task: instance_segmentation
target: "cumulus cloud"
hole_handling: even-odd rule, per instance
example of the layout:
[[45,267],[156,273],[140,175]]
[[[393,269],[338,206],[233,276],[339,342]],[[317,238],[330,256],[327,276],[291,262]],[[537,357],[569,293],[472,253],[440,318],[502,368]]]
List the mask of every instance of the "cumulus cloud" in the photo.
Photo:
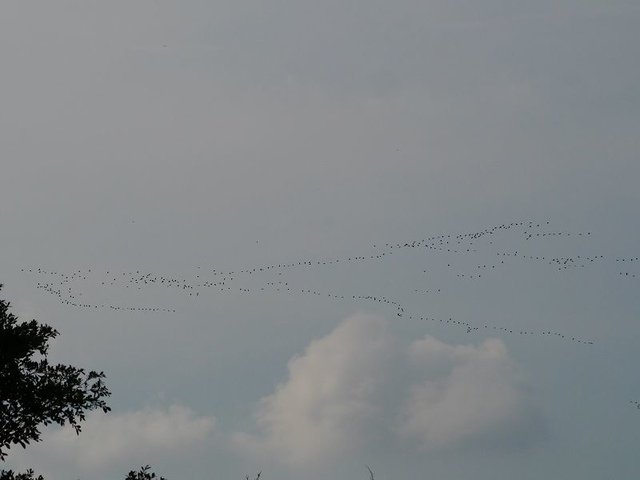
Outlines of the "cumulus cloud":
[[160,408],[148,408],[131,412],[103,414],[102,412],[93,412],[87,416],[79,436],[70,428],[60,428],[47,431],[44,435],[41,443],[33,445],[23,456],[28,458],[16,459],[27,464],[32,459],[37,459],[36,464],[53,466],[61,462],[72,464],[86,471],[94,471],[109,467],[128,466],[142,458],[146,459],[181,452],[208,438],[214,429],[215,421],[214,417],[198,416],[189,408],[179,405],[173,405],[166,409]]
[[382,369],[389,347],[383,319],[359,314],[346,320],[325,337],[312,341],[302,355],[292,358],[288,364],[288,380],[278,385],[274,393],[263,398],[260,402],[255,417],[261,433],[256,435],[239,433],[233,437],[237,445],[259,454],[273,454],[292,465],[308,465],[317,463],[340,452],[347,452],[360,443],[361,435],[368,422],[372,420],[379,411],[373,400],[384,379]]
[[539,433],[540,423],[538,413],[532,403],[503,342],[496,338],[487,339],[478,347],[470,345],[459,346],[447,344],[429,336],[410,345],[408,355],[412,364],[425,370],[422,381],[409,387],[409,397],[403,401],[397,431],[401,436],[416,440],[423,449],[430,449],[473,444],[491,446],[518,445],[534,438],[531,433]]
[[539,416],[502,341],[491,338],[478,345],[450,345],[429,336],[409,344],[403,344],[389,334],[382,318],[359,314],[347,319],[325,337],[311,341],[302,355],[293,357],[288,364],[288,378],[269,395],[259,401],[255,414],[257,433],[237,433],[232,437],[236,446],[255,454],[277,459],[286,465],[308,467],[347,453],[366,444],[372,433],[382,433],[392,442],[410,442],[419,450],[426,450],[475,446],[511,447],[537,437]]

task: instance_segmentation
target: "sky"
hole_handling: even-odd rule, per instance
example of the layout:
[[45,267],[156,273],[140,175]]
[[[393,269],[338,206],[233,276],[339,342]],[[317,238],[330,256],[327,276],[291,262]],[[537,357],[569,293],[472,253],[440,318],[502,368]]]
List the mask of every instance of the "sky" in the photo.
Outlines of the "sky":
[[0,7],[0,263],[2,296],[22,320],[36,319],[60,331],[50,350],[50,360],[106,372],[112,413],[89,413],[80,437],[64,427],[47,428],[40,444],[12,450],[3,468],[34,469],[50,479],[121,479],[130,470],[146,464],[169,479],[240,478],[262,471],[264,480],[369,478],[368,465],[377,478],[450,480],[635,478],[639,473],[640,387],[637,376],[639,327],[640,83],[640,4],[631,1],[373,0],[181,1],[6,0]]

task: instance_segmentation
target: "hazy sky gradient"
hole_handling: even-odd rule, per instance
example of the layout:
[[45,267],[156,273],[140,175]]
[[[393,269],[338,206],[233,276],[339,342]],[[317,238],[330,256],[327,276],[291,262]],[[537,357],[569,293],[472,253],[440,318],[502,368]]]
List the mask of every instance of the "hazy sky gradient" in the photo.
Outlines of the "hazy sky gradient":
[[[531,219],[561,231],[592,232],[590,238],[522,243],[516,232],[501,237],[503,250],[525,249],[530,255],[637,257],[640,237],[640,89],[640,5],[631,1],[332,1],[39,1],[4,1],[0,11],[0,220],[0,268],[3,293],[23,320],[35,318],[61,330],[50,355],[56,360],[105,371],[113,395],[111,415],[92,415],[79,439],[52,428],[41,445],[11,453],[7,465],[40,469],[50,480],[123,478],[128,470],[148,463],[169,479],[240,478],[262,469],[265,480],[367,478],[366,463],[378,478],[489,479],[600,479],[637,477],[640,413],[629,402],[640,397],[637,373],[640,304],[637,293],[640,280],[625,281],[611,262],[593,269],[559,272],[542,264],[514,263],[482,282],[464,282],[450,273],[448,257],[407,250],[385,261],[270,274],[264,281],[285,281],[311,289],[398,298],[415,312],[518,329],[556,330],[595,340],[593,347],[550,338],[478,333],[399,318],[390,306],[298,295],[213,293],[193,299],[172,291],[154,290],[135,292],[85,285],[88,299],[177,309],[175,315],[79,310],[59,303],[36,286],[39,279],[19,269],[149,271],[178,276],[284,262],[369,254],[373,245],[476,231],[501,223]],[[476,262],[455,257],[456,268],[475,268]],[[440,289],[440,295],[416,294],[415,289]]]

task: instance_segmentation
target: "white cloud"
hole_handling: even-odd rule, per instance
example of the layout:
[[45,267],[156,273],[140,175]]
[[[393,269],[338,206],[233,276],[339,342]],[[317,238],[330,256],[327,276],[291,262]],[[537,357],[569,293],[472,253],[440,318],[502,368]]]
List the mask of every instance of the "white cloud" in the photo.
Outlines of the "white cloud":
[[263,433],[256,435],[238,433],[233,437],[236,444],[258,454],[274,454],[288,464],[295,466],[308,466],[318,463],[341,452],[349,451],[359,443],[362,431],[379,411],[372,400],[383,379],[382,369],[389,347],[385,332],[385,324],[381,318],[358,314],[346,320],[327,336],[311,342],[302,355],[292,358],[288,364],[289,375],[286,382],[278,385],[275,392],[261,400],[256,413],[256,420]]
[[215,421],[214,417],[198,416],[186,406],[174,405],[166,409],[158,408],[147,408],[132,412],[103,414],[102,412],[91,412],[82,426],[82,433],[78,435],[70,428],[58,428],[45,432],[41,443],[35,444],[16,458],[17,462],[41,468],[50,468],[55,471],[57,464],[72,464],[84,471],[93,471],[117,467],[127,468],[141,461],[148,462],[150,458],[183,452],[187,449],[207,439],[214,429]]
[[288,363],[288,379],[276,387],[275,392],[261,399],[254,414],[258,433],[236,433],[233,437],[235,446],[262,457],[274,458],[287,465],[309,468],[362,447],[372,436],[381,432],[389,442],[411,442],[416,449],[456,448],[478,445],[502,448],[525,443],[537,437],[539,416],[532,404],[502,341],[489,338],[479,346],[446,344],[429,336],[404,347],[387,333],[385,321],[379,318],[360,314],[346,320],[325,337],[312,341],[302,355],[293,357]]
[[477,347],[471,345],[455,346],[446,344],[429,336],[412,344],[409,350],[411,362],[425,371],[422,381],[410,386],[410,394],[401,407],[400,422],[397,430],[401,436],[416,440],[423,449],[430,449],[472,444],[493,445],[517,444],[531,438],[531,433],[538,432],[538,415],[530,400],[502,341],[494,338],[485,341]]

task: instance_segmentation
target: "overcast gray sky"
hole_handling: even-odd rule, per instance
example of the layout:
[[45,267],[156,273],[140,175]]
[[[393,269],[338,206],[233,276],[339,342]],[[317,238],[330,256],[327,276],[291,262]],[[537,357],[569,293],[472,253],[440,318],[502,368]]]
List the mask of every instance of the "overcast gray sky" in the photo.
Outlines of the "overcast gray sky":
[[[127,471],[145,463],[170,479],[241,478],[262,469],[265,480],[368,478],[368,464],[380,479],[425,478],[441,480],[634,478],[638,473],[640,383],[637,376],[640,300],[639,224],[640,134],[640,5],[632,1],[379,1],[70,1],[5,1],[0,8],[0,266],[3,295],[22,319],[36,318],[61,330],[50,354],[55,360],[106,371],[113,412],[89,416],[81,436],[51,427],[41,444],[11,453],[6,466],[38,469],[51,480],[123,478]],[[525,223],[476,238],[456,236],[513,222]],[[159,278],[174,279],[179,288],[158,285]],[[169,311],[123,311],[132,305]],[[63,288],[60,299],[41,286]],[[75,272],[81,273],[60,287],[60,279]]]

